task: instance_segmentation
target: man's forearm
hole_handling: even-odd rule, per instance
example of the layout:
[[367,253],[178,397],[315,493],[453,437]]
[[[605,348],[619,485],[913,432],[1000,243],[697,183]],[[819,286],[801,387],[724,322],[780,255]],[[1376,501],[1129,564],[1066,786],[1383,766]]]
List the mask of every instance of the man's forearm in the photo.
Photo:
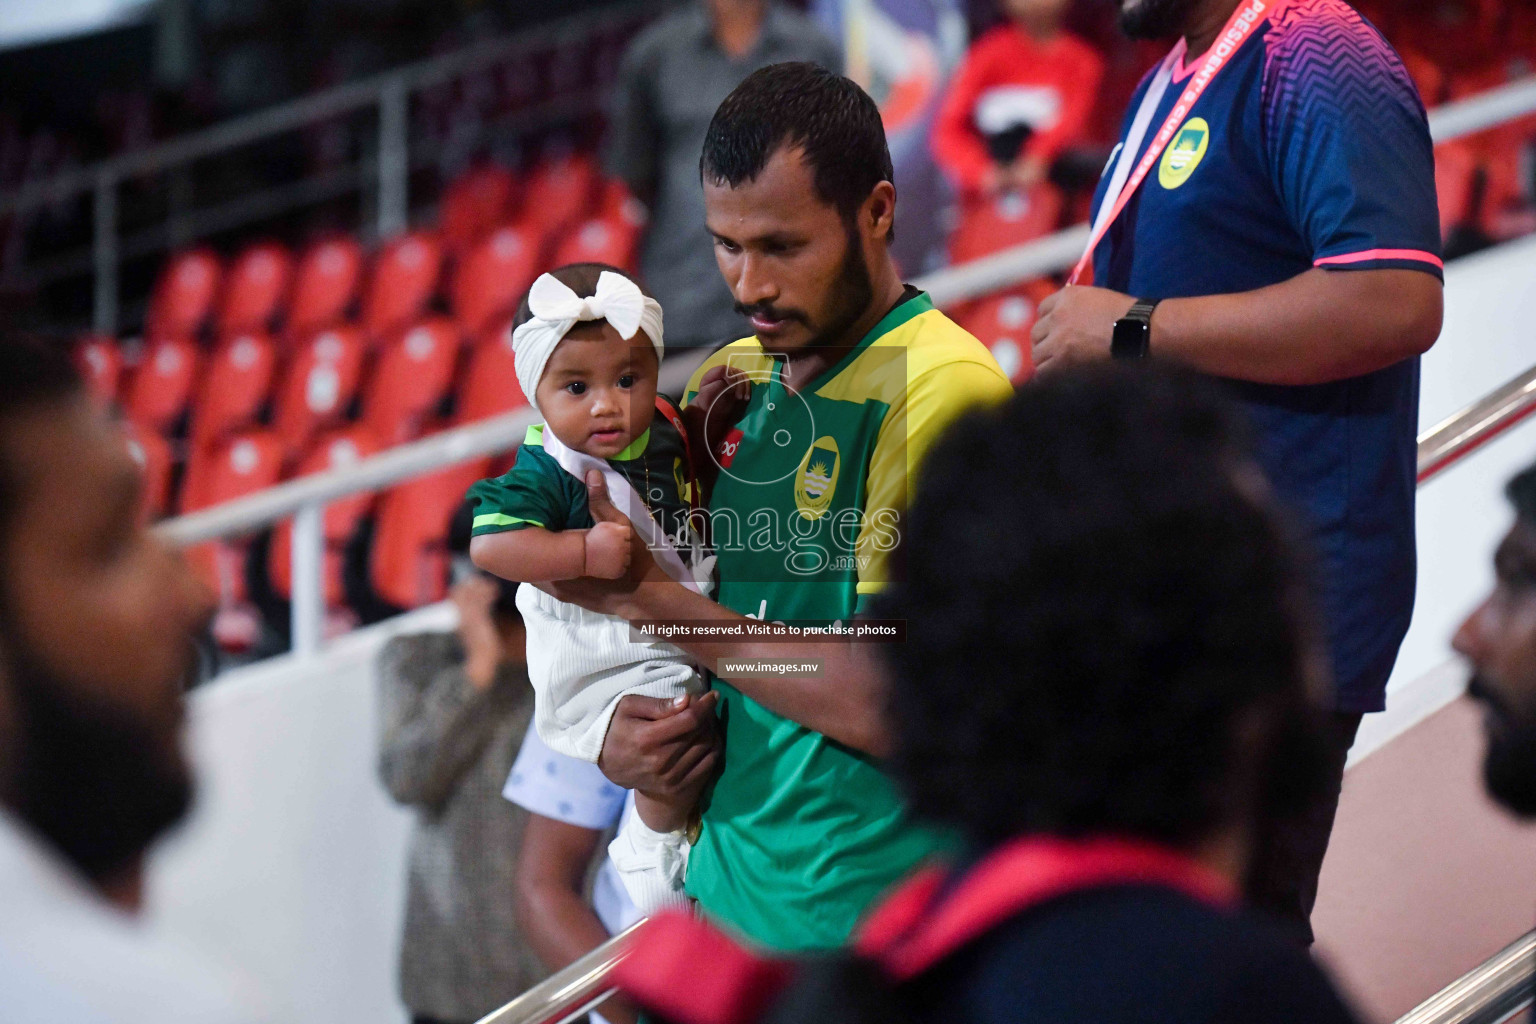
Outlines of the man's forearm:
[[[878,757],[887,752],[882,716],[884,686],[877,666],[860,645],[837,641],[776,642],[734,637],[708,640],[685,636],[667,639],[712,670],[721,658],[745,660],[788,659],[822,661],[823,671],[816,677],[771,676],[731,679],[732,686],[772,711],[847,746]],[[645,583],[630,596],[623,616],[633,622],[657,621],[740,626],[753,621],[675,583]]]
[[1362,375],[1426,351],[1439,335],[1443,310],[1443,288],[1432,275],[1412,270],[1332,271],[1317,269],[1276,285],[1244,293],[1168,300],[1159,305],[1152,320],[1151,353],[1176,359],[1212,375],[1272,384],[1299,385],[1319,383]]

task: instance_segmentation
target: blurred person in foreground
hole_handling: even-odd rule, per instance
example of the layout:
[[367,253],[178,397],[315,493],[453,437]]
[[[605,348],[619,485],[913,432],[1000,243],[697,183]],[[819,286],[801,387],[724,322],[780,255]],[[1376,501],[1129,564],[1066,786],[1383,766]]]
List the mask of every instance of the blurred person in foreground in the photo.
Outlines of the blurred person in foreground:
[[1510,811],[1524,818],[1536,818],[1536,465],[1515,476],[1506,489],[1516,513],[1516,520],[1494,554],[1495,589],[1461,625],[1454,638],[1454,648],[1471,662],[1473,674],[1468,693],[1485,706],[1487,743],[1483,774],[1489,794]]
[[[907,575],[876,604],[907,622],[907,640],[884,647],[890,669],[891,770],[915,813],[964,837],[964,853],[948,867],[920,871],[863,921],[850,954],[797,962],[756,960],[698,922],[673,914],[653,920],[619,973],[622,986],[665,1019],[700,1024],[758,1021],[977,1022],[1060,1024],[1271,1022],[1344,1024],[1354,1019],[1316,964],[1275,925],[1239,908],[1243,879],[1274,823],[1298,811],[1325,780],[1321,656],[1309,627],[1299,564],[1236,413],[1193,376],[1157,367],[1100,366],[1057,375],[1025,387],[1005,407],[965,417],[931,450],[903,544]],[[712,987],[682,984],[685,948],[711,957]]]
[[810,61],[835,71],[841,67],[841,50],[809,18],[773,0],[691,0],[639,35],[623,57],[611,103],[606,165],[649,208],[649,220],[641,248],[640,269],[643,283],[666,311],[668,344],[673,350],[716,344],[742,336],[746,321],[733,310],[732,298],[715,269],[699,177],[699,160],[707,126],[720,103],[751,71],[783,61]]
[[0,337],[0,909],[0,1019],[19,1022],[236,1024],[268,1018],[233,977],[142,921],[145,857],[154,841],[184,817],[191,803],[194,779],[182,748],[185,684],[195,667],[194,640],[212,615],[211,595],[198,583],[179,553],[144,527],[138,515],[141,479],[122,432],[92,404],[65,353],[18,337]]

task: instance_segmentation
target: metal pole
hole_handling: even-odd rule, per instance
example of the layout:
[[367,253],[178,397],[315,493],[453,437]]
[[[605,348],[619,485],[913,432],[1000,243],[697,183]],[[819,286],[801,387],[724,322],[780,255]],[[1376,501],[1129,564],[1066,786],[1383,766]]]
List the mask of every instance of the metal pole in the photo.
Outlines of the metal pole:
[[323,591],[324,521],[324,504],[314,503],[301,506],[294,516],[292,536],[291,571],[291,651],[302,656],[314,654],[320,649],[323,637],[324,597]]
[[408,220],[408,95],[404,78],[396,77],[381,89],[379,107],[378,184],[377,232],[381,242],[405,230]]
[[104,170],[98,175],[95,187],[93,210],[93,251],[95,282],[93,323],[96,332],[107,335],[116,334],[118,311],[118,274],[116,180],[110,171]]

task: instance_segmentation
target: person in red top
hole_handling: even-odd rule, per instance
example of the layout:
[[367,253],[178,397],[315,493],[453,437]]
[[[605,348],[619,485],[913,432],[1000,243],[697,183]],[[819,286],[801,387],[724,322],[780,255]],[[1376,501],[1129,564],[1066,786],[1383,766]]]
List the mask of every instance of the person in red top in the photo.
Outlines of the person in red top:
[[991,195],[1011,190],[1027,192],[1045,181],[1055,159],[1068,147],[1083,140],[1104,69],[1103,61],[1089,44],[1064,30],[1061,23],[1071,0],[999,0],[1008,22],[983,34],[970,48],[954,77],[937,118],[931,144],[936,162],[962,193]]

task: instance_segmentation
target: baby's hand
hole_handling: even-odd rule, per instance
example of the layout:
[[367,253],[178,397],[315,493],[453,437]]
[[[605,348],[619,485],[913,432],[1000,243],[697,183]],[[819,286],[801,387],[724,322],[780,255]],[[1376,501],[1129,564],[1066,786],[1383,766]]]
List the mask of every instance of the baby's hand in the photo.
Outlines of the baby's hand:
[[611,522],[599,522],[587,531],[585,538],[585,552],[584,575],[601,578],[612,579],[620,578],[628,572],[631,555],[631,527],[627,524]]

